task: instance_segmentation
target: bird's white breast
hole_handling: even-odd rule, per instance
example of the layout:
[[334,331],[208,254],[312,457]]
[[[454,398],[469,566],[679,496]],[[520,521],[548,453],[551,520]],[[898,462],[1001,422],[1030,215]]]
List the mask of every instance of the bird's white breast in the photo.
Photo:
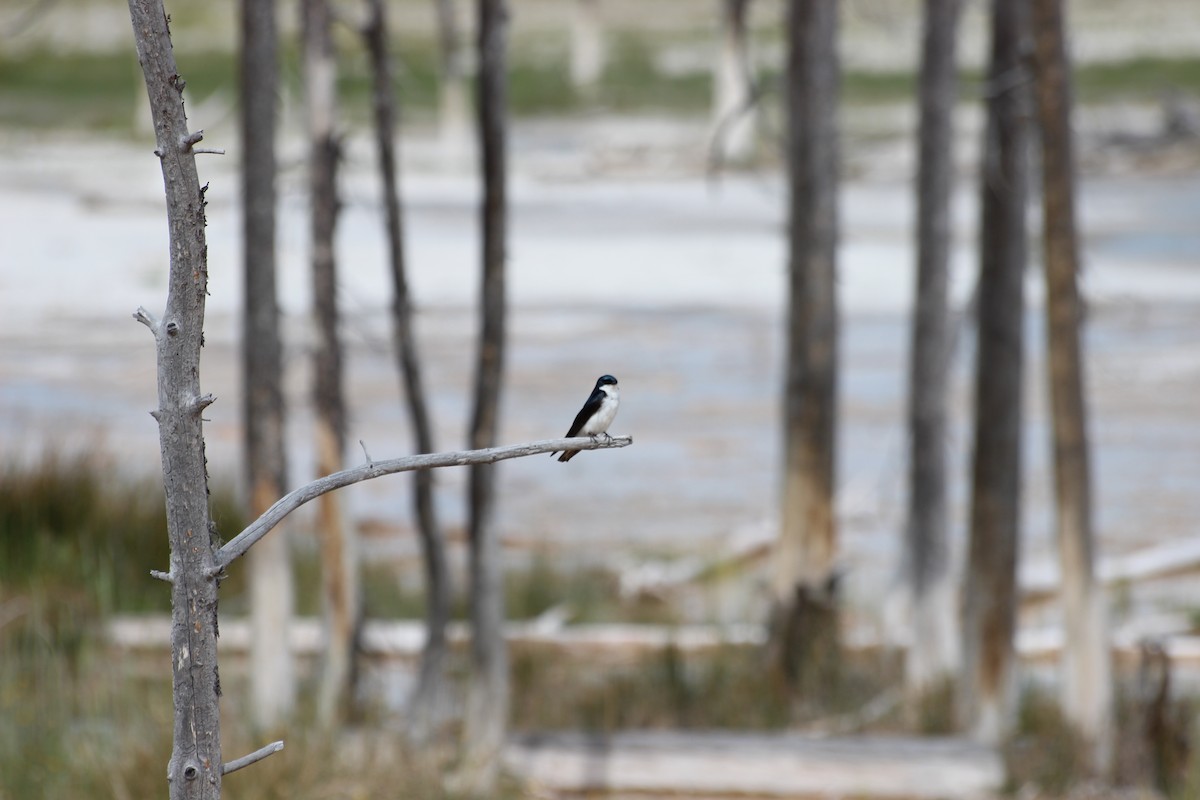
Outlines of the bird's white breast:
[[593,435],[606,432],[616,416],[619,404],[619,387],[611,385],[606,385],[599,388],[607,395],[602,402],[599,410],[584,425],[581,431],[581,435]]

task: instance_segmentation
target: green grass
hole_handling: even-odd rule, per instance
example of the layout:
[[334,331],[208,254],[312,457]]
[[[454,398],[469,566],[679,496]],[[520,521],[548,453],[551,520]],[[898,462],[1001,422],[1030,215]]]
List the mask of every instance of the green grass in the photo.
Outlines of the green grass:
[[[52,453],[37,463],[0,469],[0,799],[54,797],[115,798],[161,796],[172,727],[169,668],[162,657],[111,652],[102,637],[104,616],[117,611],[167,610],[166,587],[146,574],[166,565],[167,547],[161,490],[155,481],[123,478],[100,456],[66,458]],[[895,652],[839,657],[835,677],[809,696],[797,699],[773,676],[759,648],[726,646],[688,655],[674,648],[637,656],[609,652],[570,656],[543,644],[513,647],[511,724],[515,730],[665,728],[774,730],[810,724],[849,721],[850,730],[951,732],[952,687],[943,687],[906,726],[902,708],[862,721],[857,711],[892,689],[900,668]],[[283,753],[227,780],[227,796],[243,799],[402,796],[451,800],[441,786],[437,764],[405,755],[393,720],[367,710],[356,734],[327,739],[311,726],[312,671],[301,688],[302,706]],[[1118,708],[1117,778],[1142,785],[1155,778],[1171,800],[1200,799],[1200,763],[1192,745],[1200,706],[1178,688],[1157,716],[1159,732],[1149,738],[1147,692],[1124,685]],[[613,575],[597,568],[561,571],[546,554],[505,576],[510,617],[528,617],[565,603],[580,621],[672,621],[670,608],[622,602]],[[1016,734],[1004,749],[1013,791],[1036,788],[1040,796],[1065,795],[1086,778],[1084,748],[1052,696],[1032,688],[1023,694]],[[245,715],[248,687],[236,659],[223,663],[223,750],[232,758],[263,743]],[[373,567],[364,574],[365,601],[369,616],[419,616],[424,603],[419,588],[400,583],[387,568]],[[300,610],[317,614],[317,563],[311,556],[297,558]],[[214,516],[228,535],[243,523],[228,491],[214,494]],[[235,569],[222,590],[222,611],[237,610],[241,570]],[[453,653],[450,674],[462,690],[466,652]],[[499,796],[517,798],[521,788],[509,782]]]
[[[655,56],[665,43],[640,33],[625,31],[613,34],[608,67],[595,89],[582,93],[570,85],[566,36],[546,36],[510,43],[508,103],[515,116],[566,114],[600,111],[707,114],[710,102],[711,76],[707,70],[671,75],[660,70]],[[143,88],[133,49],[114,53],[65,53],[46,51],[0,54],[0,124],[34,128],[59,128],[130,132]],[[1075,73],[1079,101],[1089,103],[1134,100],[1156,102],[1167,89],[1200,94],[1200,58],[1141,58],[1117,63],[1084,65]],[[406,117],[431,116],[437,105],[437,49],[432,39],[400,33],[393,48],[397,64],[397,92]],[[237,58],[223,49],[197,53],[189,50],[177,54],[179,68],[195,102],[220,91],[233,102],[237,92]],[[357,125],[369,119],[370,80],[365,54],[355,37],[344,31],[339,35],[340,89],[343,113]],[[864,104],[910,101],[916,93],[913,73],[849,70],[843,74],[844,102]],[[298,98],[301,76],[296,49],[289,43],[282,58],[285,89]],[[780,71],[768,69],[760,78],[767,103],[779,103]],[[961,99],[972,103],[980,93],[980,75],[963,73]]]
[[[166,768],[171,749],[171,693],[169,665],[161,657],[143,662],[135,671],[161,668],[150,677],[136,678],[129,655],[118,659],[92,637],[76,659],[27,635],[16,645],[8,635],[11,627],[0,632],[0,799],[13,800],[78,797],[93,800],[164,797],[167,791]],[[439,765],[407,755],[396,730],[377,726],[342,736],[328,737],[311,724],[314,688],[306,683],[298,720],[282,735],[287,745],[281,753],[224,779],[223,796],[240,800],[324,800],[331,798],[404,797],[419,800],[455,800],[442,788]],[[227,694],[222,706],[222,750],[230,759],[261,747],[270,735],[253,730],[243,710],[247,705],[246,688],[234,673],[225,682]],[[521,795],[515,783],[504,780],[496,800],[514,800]]]
[[1039,688],[1030,688],[1023,693],[1019,705],[1016,730],[1004,749],[1007,778],[1010,790],[1015,791],[1027,786],[1035,786],[1052,795],[1062,795],[1072,786],[1086,779],[1088,775],[1087,752],[1083,739],[1071,726],[1051,694]]
[[[170,604],[167,585],[150,577],[150,569],[167,569],[169,552],[164,499],[159,479],[123,479],[99,456],[64,457],[52,452],[30,467],[10,463],[0,469],[0,600],[20,594],[38,600],[38,611],[58,630],[71,630],[76,616],[83,624],[99,614],[166,610]],[[212,500],[213,517],[220,531],[239,531],[243,521],[230,490],[215,489]]]
[[0,56],[0,119],[4,124],[26,127],[67,127],[100,130],[128,129],[135,108],[134,81],[137,65],[132,53],[124,56],[77,54],[69,55],[37,53],[16,56]]
[[840,658],[837,678],[806,698],[793,695],[767,662],[765,654],[759,647],[727,645],[687,655],[675,647],[632,657],[620,652],[571,656],[538,645],[516,648],[511,655],[513,688],[512,725],[519,730],[585,729],[596,733],[626,729],[694,729],[775,730],[814,723],[844,722],[852,732],[860,726],[875,732],[901,728],[900,710],[860,723],[855,715],[864,705],[884,692],[897,674],[895,657],[884,653]]
[[[616,576],[610,571],[600,567],[565,570],[558,567],[547,554],[537,554],[526,565],[507,569],[504,574],[506,615],[510,619],[532,619],[554,607],[565,606],[572,623],[623,622],[669,624],[679,621],[674,609],[653,599],[621,597]],[[364,616],[370,619],[423,619],[426,607],[423,574],[413,575],[411,571],[399,572],[390,564],[364,562],[361,567],[361,587]],[[303,550],[294,557],[297,592],[296,612],[300,617],[321,615],[320,580],[320,563],[315,552]],[[451,619],[466,620],[468,616],[468,596],[461,581],[452,586]],[[222,586],[221,611],[232,614],[244,614],[247,610],[244,593],[234,594]]]
[[[136,58],[132,50],[127,53],[106,54],[37,52],[0,56],[0,120],[3,124],[37,128],[53,127],[122,132],[131,130],[135,114],[145,92]],[[213,52],[179,56],[178,66],[187,81],[191,98],[204,98],[218,89],[233,92],[234,60],[231,53]]]
[[1140,58],[1116,63],[1090,65],[1078,71],[1076,77],[1077,98],[1083,103],[1099,103],[1120,100],[1160,101],[1165,91],[1174,90],[1195,95],[1200,93],[1200,58]]
[[170,747],[170,676],[165,668],[160,678],[138,679],[117,668],[97,645],[94,630],[72,653],[57,647],[39,620],[29,617],[15,621],[0,633],[0,787],[0,796],[8,800],[47,797],[112,798],[162,796],[166,787],[162,779]]
[[514,651],[512,670],[513,691],[512,725],[519,730],[583,729],[594,733],[636,728],[704,728],[779,729],[793,721],[787,696],[780,686],[764,679],[760,653],[753,649],[730,647],[687,659],[675,648],[637,658],[633,663],[606,663],[601,660],[563,657],[553,658],[537,647]]

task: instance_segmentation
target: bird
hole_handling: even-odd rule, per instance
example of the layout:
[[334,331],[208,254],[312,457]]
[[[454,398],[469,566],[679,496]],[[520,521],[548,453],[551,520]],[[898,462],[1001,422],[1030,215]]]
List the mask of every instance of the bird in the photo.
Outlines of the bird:
[[[565,437],[589,436],[594,439],[601,434],[608,437],[607,430],[615,418],[619,404],[619,389],[617,379],[611,375],[606,374],[599,377],[591,394],[575,418]],[[577,454],[579,450],[564,450],[557,461],[564,462],[568,461]]]

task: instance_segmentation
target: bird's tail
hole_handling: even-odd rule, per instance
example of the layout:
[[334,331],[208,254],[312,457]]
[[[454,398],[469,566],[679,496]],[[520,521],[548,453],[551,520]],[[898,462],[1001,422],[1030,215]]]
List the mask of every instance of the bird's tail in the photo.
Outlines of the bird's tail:
[[566,462],[582,451],[576,450],[567,450],[569,451],[564,451],[558,459],[559,462]]

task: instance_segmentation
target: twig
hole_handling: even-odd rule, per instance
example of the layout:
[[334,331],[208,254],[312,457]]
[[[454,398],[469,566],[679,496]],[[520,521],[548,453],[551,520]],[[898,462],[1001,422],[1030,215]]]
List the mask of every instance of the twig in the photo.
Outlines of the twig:
[[280,740],[271,743],[251,753],[237,759],[222,764],[221,771],[222,775],[227,775],[238,770],[257,762],[271,755],[284,749],[284,741]]
[[183,137],[180,143],[181,152],[185,152],[190,149],[196,144],[203,140],[204,136],[203,128],[189,133]]
[[157,333],[159,323],[157,318],[149,311],[143,307],[139,307],[133,314],[134,319],[149,328],[153,333]]
[[325,476],[296,489],[281,498],[256,520],[216,552],[215,569],[219,571],[244,554],[258,541],[294,510],[325,493],[366,480],[400,472],[475,464],[487,464],[518,457],[569,450],[589,450],[624,447],[632,444],[632,436],[618,436],[606,440],[587,437],[563,438],[492,448],[417,455],[375,462]]

